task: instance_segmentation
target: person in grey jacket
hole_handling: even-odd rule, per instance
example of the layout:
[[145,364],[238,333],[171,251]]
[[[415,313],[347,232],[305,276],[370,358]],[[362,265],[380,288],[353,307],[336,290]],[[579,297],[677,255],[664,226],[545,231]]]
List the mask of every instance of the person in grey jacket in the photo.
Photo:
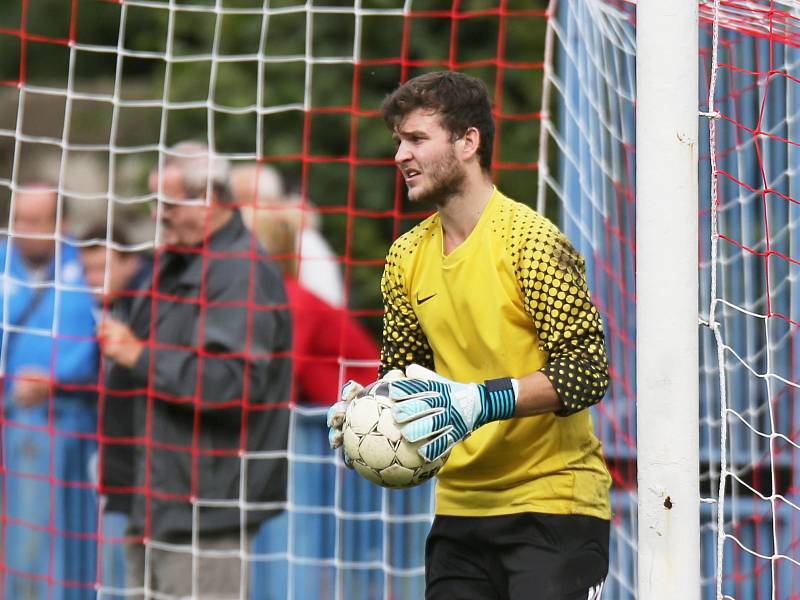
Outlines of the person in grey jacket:
[[151,190],[158,193],[158,238],[151,294],[134,299],[128,323],[105,317],[97,328],[103,355],[114,363],[107,380],[109,389],[129,385],[134,406],[135,476],[129,531],[133,540],[126,548],[128,586],[182,597],[226,599],[247,596],[244,556],[261,521],[281,510],[286,498],[287,465],[286,456],[289,420],[291,327],[285,290],[279,272],[245,226],[232,202],[228,181],[229,164],[197,142],[184,142],[170,149],[150,179]]

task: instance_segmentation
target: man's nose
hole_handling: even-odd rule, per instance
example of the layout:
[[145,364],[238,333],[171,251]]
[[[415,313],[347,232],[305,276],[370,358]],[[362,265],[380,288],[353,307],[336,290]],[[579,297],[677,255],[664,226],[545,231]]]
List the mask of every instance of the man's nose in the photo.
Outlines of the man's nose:
[[402,141],[398,146],[395,155],[394,159],[397,164],[402,164],[400,163],[406,162],[411,159],[411,153],[407,145]]

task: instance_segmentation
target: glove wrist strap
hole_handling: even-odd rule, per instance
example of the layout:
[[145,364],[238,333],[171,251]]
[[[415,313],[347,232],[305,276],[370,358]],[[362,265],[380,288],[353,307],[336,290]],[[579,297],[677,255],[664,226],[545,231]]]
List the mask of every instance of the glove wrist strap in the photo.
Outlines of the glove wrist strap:
[[479,419],[483,423],[511,418],[514,413],[516,401],[517,389],[512,378],[487,379],[484,383],[486,401]]

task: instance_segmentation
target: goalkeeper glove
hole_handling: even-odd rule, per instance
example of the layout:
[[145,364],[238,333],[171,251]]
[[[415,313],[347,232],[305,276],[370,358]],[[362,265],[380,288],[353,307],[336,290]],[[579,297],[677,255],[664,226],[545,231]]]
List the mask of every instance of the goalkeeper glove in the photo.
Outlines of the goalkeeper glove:
[[[327,415],[327,425],[329,429],[328,435],[331,448],[336,449],[343,443],[343,434],[342,429],[348,404],[362,393],[366,388],[353,380],[349,380],[343,386],[340,392],[340,399],[333,405],[329,409]],[[403,377],[402,372],[396,368],[386,373],[379,381],[394,381]]]
[[447,454],[455,444],[469,436],[471,432],[488,422],[511,418],[514,412],[518,393],[518,382],[514,379],[501,379],[489,380],[482,384],[464,384],[453,382],[419,365],[413,364],[406,368],[407,379],[392,382],[390,395],[396,403],[393,407],[393,414],[404,438],[410,442],[426,442],[417,450],[424,460],[433,461]]
[[327,415],[327,425],[329,429],[328,435],[331,448],[337,448],[343,443],[343,436],[342,427],[344,422],[347,406],[351,400],[355,398],[364,390],[363,386],[353,380],[350,380],[342,386],[340,393],[340,399],[329,408]]

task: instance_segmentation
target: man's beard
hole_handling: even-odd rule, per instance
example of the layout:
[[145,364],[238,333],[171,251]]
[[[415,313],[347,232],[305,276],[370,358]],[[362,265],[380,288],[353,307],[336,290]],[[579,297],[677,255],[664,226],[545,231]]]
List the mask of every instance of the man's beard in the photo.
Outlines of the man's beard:
[[460,166],[451,147],[450,152],[437,161],[427,166],[423,172],[428,181],[416,194],[414,190],[409,190],[409,199],[413,202],[420,202],[431,203],[441,207],[445,206],[451,198],[460,195],[463,191],[466,179],[466,173]]

